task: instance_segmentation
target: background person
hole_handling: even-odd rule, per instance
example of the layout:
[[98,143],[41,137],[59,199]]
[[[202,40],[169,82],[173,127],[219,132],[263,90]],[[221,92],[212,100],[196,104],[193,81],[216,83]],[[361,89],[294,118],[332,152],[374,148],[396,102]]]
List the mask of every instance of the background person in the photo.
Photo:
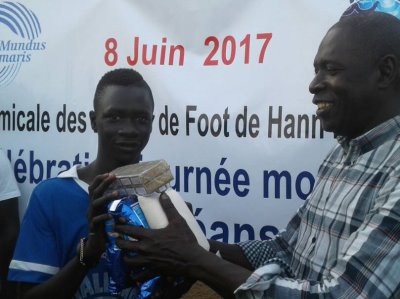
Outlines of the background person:
[[0,245],[0,298],[6,298],[7,282],[6,282],[8,270],[17,238],[20,226],[18,206],[18,199],[21,194],[16,181],[10,162],[4,152],[0,148]]

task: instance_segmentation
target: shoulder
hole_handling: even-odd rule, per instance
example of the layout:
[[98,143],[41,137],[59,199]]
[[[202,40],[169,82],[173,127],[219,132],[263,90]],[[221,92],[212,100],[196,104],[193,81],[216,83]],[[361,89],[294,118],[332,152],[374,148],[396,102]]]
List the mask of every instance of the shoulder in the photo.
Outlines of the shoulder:
[[72,187],[76,184],[73,179],[74,178],[60,178],[57,177],[53,178],[47,179],[41,182],[34,188],[33,192],[38,193],[55,192],[55,191],[59,192],[64,189],[68,189]]
[[51,219],[57,218],[58,213],[70,213],[71,209],[73,211],[86,207],[88,200],[87,201],[88,196],[86,192],[82,190],[73,178],[52,178],[43,181],[34,188],[31,195],[26,213],[26,216],[29,215],[37,217],[41,216]]
[[55,202],[60,205],[64,201],[69,201],[73,200],[73,198],[86,196],[86,194],[72,178],[61,178],[57,177],[45,180],[41,182],[34,188],[32,192],[30,201],[36,201],[39,203],[48,204],[51,202]]

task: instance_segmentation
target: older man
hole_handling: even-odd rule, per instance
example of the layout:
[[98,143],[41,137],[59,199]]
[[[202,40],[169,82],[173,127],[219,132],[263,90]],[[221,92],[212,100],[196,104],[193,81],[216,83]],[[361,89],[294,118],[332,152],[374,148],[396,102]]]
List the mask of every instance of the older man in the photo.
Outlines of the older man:
[[313,103],[317,105],[317,113],[324,129],[337,135],[338,145],[329,153],[319,169],[317,184],[307,200],[290,221],[285,230],[269,241],[250,241],[234,245],[211,242],[212,251],[219,251],[221,258],[199,247],[184,221],[180,217],[165,194],[160,195],[160,200],[169,216],[170,224],[167,228],[159,230],[148,230],[121,225],[115,229],[138,240],[134,242],[121,240],[117,243],[122,248],[140,253],[138,257],[126,257],[126,262],[132,266],[147,266],[155,273],[182,275],[203,281],[226,298],[372,298],[377,299],[400,298],[400,28],[400,21],[391,15],[382,13],[364,13],[355,16],[345,17],[331,27],[321,42],[314,61],[315,75],[308,89],[314,94]]

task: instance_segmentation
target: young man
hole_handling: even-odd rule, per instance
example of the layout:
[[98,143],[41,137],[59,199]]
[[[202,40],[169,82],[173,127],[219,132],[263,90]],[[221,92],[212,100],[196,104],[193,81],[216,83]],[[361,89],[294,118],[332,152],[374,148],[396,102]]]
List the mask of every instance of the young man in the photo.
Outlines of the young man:
[[[94,111],[90,111],[91,127],[98,136],[98,149],[96,159],[86,167],[76,166],[54,178],[40,183],[33,191],[22,225],[14,256],[10,266],[9,280],[19,282],[20,295],[24,298],[51,299],[74,298],[125,298],[136,298],[136,289],[132,288],[125,289],[118,297],[110,295],[107,288],[108,280],[104,255],[105,245],[104,222],[110,217],[105,213],[107,203],[115,198],[116,194],[103,196],[106,186],[115,179],[109,172],[120,166],[140,162],[141,154],[149,139],[152,127],[154,103],[151,89],[139,73],[131,69],[116,69],[105,74],[98,83],[94,98]],[[93,183],[95,188],[87,187]],[[100,180],[105,180],[100,184],[96,183]]]
[[7,285],[6,284],[8,270],[17,238],[20,224],[18,206],[18,198],[21,194],[16,181],[10,162],[4,152],[0,148],[0,245],[0,299],[6,298]]
[[336,133],[339,144],[328,155],[320,167],[316,186],[306,202],[291,220],[285,230],[269,241],[250,241],[234,245],[211,242],[213,251],[219,250],[221,258],[201,248],[165,194],[160,195],[160,200],[171,223],[165,229],[149,230],[121,225],[114,227],[117,232],[127,234],[139,241],[118,240],[118,245],[123,249],[140,253],[135,257],[125,257],[125,261],[132,266],[150,266],[154,274],[182,275],[203,281],[226,298],[372,298],[377,299],[400,298],[400,21],[390,15],[382,13],[367,13],[343,18],[330,29],[322,40],[314,61],[315,76],[309,87],[319,117],[325,130]]

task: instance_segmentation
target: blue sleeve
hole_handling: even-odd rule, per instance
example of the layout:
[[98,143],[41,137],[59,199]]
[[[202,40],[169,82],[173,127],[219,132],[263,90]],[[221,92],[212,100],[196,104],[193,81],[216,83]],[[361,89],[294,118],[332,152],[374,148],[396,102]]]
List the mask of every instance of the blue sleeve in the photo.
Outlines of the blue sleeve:
[[46,280],[58,272],[60,268],[60,260],[55,235],[51,225],[53,212],[51,203],[53,195],[45,188],[45,184],[41,183],[34,190],[31,196],[27,210],[22,221],[21,228],[13,258],[10,265],[8,279],[12,281],[17,281],[33,283],[40,283]]

